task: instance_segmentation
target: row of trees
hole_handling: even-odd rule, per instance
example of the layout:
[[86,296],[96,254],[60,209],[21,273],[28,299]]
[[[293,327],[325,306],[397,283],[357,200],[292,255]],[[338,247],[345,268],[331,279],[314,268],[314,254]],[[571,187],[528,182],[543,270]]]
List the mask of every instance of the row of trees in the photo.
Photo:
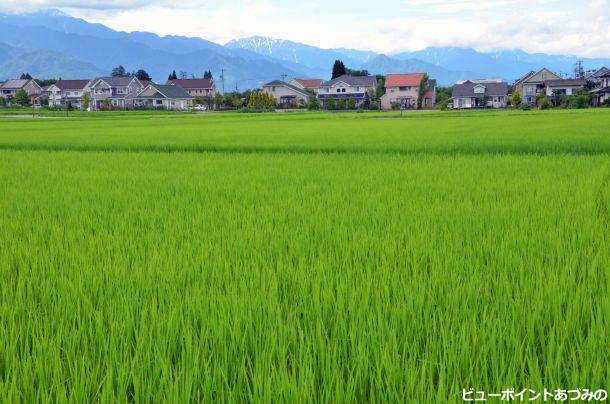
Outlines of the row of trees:
[[145,70],[141,69],[131,73],[126,70],[124,66],[120,65],[112,69],[111,74],[112,77],[135,77],[141,80],[152,81],[151,77]]
[[[182,71],[179,76],[174,69],[170,75],[169,73],[168,80],[187,79],[188,77],[188,73],[183,71]],[[206,79],[212,79],[213,77],[211,70],[208,70],[204,72],[204,74],[203,78]],[[191,73],[191,78],[195,78],[196,77],[192,74]]]
[[[539,109],[562,108],[573,108],[580,109],[587,108],[590,106],[592,99],[592,94],[588,88],[581,88],[576,93],[571,96],[559,93],[555,93],[550,97],[544,94],[540,95],[536,98],[536,105]],[[510,105],[514,108],[521,108],[528,109],[532,106],[523,103],[522,97],[519,92],[515,92],[510,100]]]

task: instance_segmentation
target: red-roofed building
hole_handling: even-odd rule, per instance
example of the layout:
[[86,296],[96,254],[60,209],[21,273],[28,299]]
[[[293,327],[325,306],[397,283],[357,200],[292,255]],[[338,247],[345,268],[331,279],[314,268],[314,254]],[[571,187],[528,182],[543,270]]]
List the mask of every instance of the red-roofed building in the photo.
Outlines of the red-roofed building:
[[291,80],[289,84],[302,89],[305,90],[311,90],[317,93],[317,91],[321,86],[324,80],[320,79],[305,79],[293,78],[295,79]]
[[[422,81],[427,77],[427,73],[410,73],[408,74],[388,74],[386,77],[385,87],[386,93],[381,99],[381,107],[385,110],[390,110],[395,108],[404,109],[418,109],[419,92]],[[428,80],[428,89],[422,101],[422,108],[432,108],[436,100],[436,84],[435,80]]]
[[190,79],[180,79],[168,80],[166,84],[171,85],[176,85],[180,87],[185,91],[191,96],[195,98],[211,99],[215,97],[216,93],[216,88],[214,83],[212,79],[204,78],[192,78]]

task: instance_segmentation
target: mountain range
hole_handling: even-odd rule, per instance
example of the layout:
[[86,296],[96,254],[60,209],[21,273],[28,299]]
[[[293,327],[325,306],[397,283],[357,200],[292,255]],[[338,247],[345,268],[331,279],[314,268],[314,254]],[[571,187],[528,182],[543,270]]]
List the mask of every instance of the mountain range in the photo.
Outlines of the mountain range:
[[130,71],[145,69],[157,82],[163,82],[172,70],[200,76],[207,70],[211,70],[216,79],[217,85],[221,86],[220,76],[224,73],[225,91],[257,88],[266,82],[285,77],[323,78],[328,80],[334,60],[341,59],[350,69],[364,69],[373,74],[401,73],[425,71],[441,85],[447,86],[464,79],[499,78],[512,81],[530,71],[546,67],[559,73],[569,74],[578,60],[582,60],[586,69],[595,69],[610,64],[610,59],[578,58],[574,56],[531,54],[520,50],[493,52],[480,52],[473,49],[452,47],[431,47],[419,51],[385,55],[370,51],[338,48],[326,49],[290,41],[257,36],[233,40],[223,45],[197,37],[163,36],[145,32],[123,32],[73,17],[56,10],[23,14],[0,14],[0,79],[14,78],[26,71],[38,78],[62,78],[66,79],[87,78],[107,74],[120,63]]

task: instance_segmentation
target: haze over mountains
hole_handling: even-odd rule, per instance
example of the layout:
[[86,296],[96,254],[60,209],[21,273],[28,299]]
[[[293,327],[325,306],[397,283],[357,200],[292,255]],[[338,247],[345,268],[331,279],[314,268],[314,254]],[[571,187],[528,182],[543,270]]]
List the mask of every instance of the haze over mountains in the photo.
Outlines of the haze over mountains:
[[426,71],[442,85],[450,85],[459,80],[494,77],[512,81],[529,71],[547,67],[559,73],[570,74],[577,60],[583,60],[586,69],[595,69],[610,64],[610,59],[592,59],[527,53],[520,50],[484,53],[468,48],[438,47],[392,55],[382,55],[374,52],[348,49],[323,49],[308,45],[258,36],[230,41],[224,46],[201,38],[177,36],[164,36],[143,32],[122,32],[113,30],[103,25],[91,23],[52,10],[48,12],[25,14],[0,14],[0,79],[15,77],[26,71],[39,78],[62,78],[66,79],[87,78],[108,74],[114,66],[121,64],[131,71],[143,68],[158,82],[164,82],[171,70],[201,76],[205,70],[211,70],[220,87],[219,76],[224,69],[225,90],[256,88],[266,82],[285,77],[312,77],[328,79],[334,60],[341,59],[351,69],[367,69],[371,74],[385,74],[389,72],[415,72]]

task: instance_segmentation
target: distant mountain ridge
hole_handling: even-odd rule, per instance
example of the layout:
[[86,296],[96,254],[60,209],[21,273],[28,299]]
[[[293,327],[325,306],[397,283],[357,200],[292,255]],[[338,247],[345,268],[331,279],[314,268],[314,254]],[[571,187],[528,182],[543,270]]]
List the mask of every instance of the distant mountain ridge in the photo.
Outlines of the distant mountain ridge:
[[347,49],[325,49],[291,41],[260,36],[232,40],[224,46],[201,38],[169,35],[162,37],[152,33],[116,31],[101,24],[90,23],[55,10],[26,14],[0,14],[0,79],[5,79],[28,72],[39,77],[85,78],[109,73],[112,68],[122,63],[130,72],[142,68],[149,72],[156,81],[164,82],[171,70],[183,71],[200,76],[207,70],[211,70],[220,88],[220,75],[224,70],[225,90],[257,88],[266,82],[285,77],[296,77],[329,79],[333,62],[339,58],[351,69],[367,69],[371,74],[404,73],[425,71],[441,85],[450,85],[459,80],[493,77],[512,81],[530,71],[546,67],[559,73],[571,72],[576,61],[583,60],[586,69],[595,69],[610,64],[610,59],[531,54],[519,50],[484,53],[469,48],[433,47],[414,52],[405,52],[393,55],[383,55],[370,51]]

